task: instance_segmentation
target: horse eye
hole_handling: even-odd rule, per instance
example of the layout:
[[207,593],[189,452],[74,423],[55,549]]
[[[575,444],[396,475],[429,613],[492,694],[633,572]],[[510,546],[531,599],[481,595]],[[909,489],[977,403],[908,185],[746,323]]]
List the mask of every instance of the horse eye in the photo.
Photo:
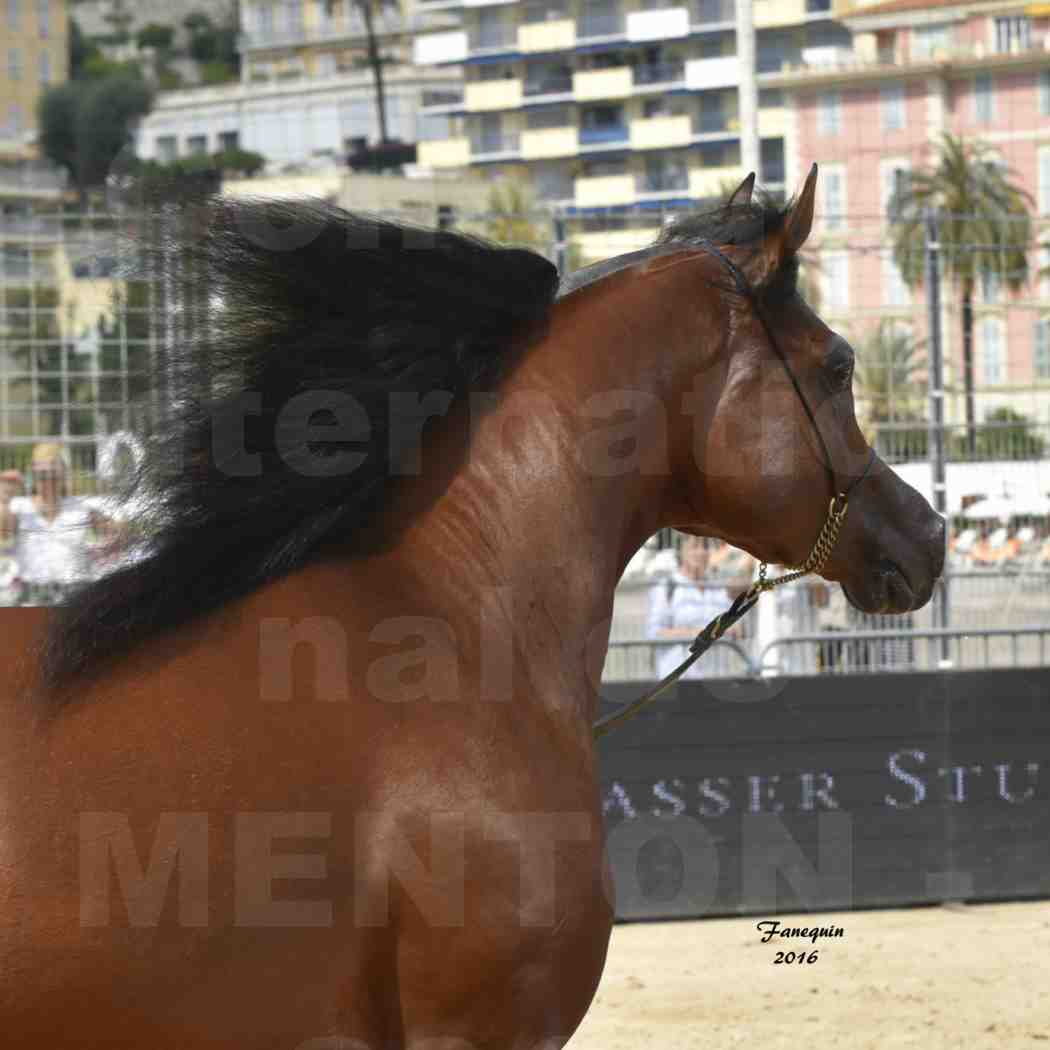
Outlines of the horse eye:
[[854,360],[851,356],[850,358],[836,362],[830,369],[830,376],[832,384],[837,390],[842,390],[848,388],[852,380],[854,367]]

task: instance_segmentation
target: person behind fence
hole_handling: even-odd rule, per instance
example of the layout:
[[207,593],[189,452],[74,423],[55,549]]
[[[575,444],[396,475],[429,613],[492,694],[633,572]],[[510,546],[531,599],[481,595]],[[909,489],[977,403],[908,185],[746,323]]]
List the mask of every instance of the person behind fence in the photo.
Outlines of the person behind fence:
[[13,556],[25,591],[23,602],[29,605],[51,605],[60,602],[70,587],[89,575],[92,554],[91,533],[93,528],[114,525],[93,508],[88,499],[70,495],[71,473],[67,451],[58,443],[41,443],[33,449],[30,472],[32,491],[30,496],[13,495],[9,489],[0,490],[0,536],[14,536]]
[[[746,588],[750,579],[744,576],[742,586],[736,587],[739,580],[713,580],[708,573],[711,553],[703,538],[690,536],[683,540],[679,553],[679,569],[650,588],[647,637],[653,641],[684,640],[683,644],[660,646],[653,655],[656,678],[662,678],[671,673],[688,655],[688,644],[705,625],[730,606],[737,590]],[[703,660],[695,663],[683,677],[696,679],[706,675],[730,672],[737,664],[722,646],[716,645]],[[742,625],[737,624],[726,634],[725,638],[740,638]]]

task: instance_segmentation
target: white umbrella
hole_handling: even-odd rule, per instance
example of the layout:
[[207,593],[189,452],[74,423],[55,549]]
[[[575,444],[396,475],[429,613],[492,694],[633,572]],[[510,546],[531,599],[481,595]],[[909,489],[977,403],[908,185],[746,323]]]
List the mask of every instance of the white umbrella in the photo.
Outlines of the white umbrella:
[[1005,521],[1015,517],[1038,516],[1050,516],[1050,498],[1037,494],[1026,494],[1017,499],[1006,496],[993,496],[980,500],[961,512],[962,516],[968,520],[981,520],[994,519]]

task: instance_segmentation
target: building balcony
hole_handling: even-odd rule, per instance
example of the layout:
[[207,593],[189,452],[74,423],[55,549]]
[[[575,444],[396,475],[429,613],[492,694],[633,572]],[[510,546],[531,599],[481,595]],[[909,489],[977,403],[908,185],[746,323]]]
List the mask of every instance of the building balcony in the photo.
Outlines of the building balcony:
[[598,127],[584,128],[579,129],[579,143],[581,148],[619,144],[627,145],[630,140],[628,128],[624,125],[607,125]]
[[468,166],[471,160],[471,142],[466,138],[453,138],[419,143],[417,149],[417,162],[421,167],[434,168],[459,168]]
[[625,98],[631,95],[633,90],[632,69],[626,66],[617,68],[576,72],[573,76],[573,90],[577,101]]
[[667,171],[649,172],[637,175],[635,179],[636,194],[643,195],[688,194],[690,186],[688,172],[684,170],[678,171]]
[[801,24],[807,20],[807,0],[754,0],[753,10],[755,29]]
[[517,49],[524,53],[548,52],[571,49],[576,45],[576,27],[574,19],[561,19],[556,21],[531,23],[522,25],[518,28],[517,39]]
[[630,148],[640,150],[672,147],[688,145],[692,137],[692,128],[690,116],[663,116],[631,121],[630,126]]
[[576,178],[575,185],[575,204],[579,207],[591,207],[633,203],[635,199],[635,176],[631,174]]
[[626,20],[626,31],[628,39],[633,42],[674,39],[688,36],[690,29],[689,9],[684,6],[666,8],[655,10],[628,12]]
[[416,66],[425,66],[461,62],[466,58],[468,46],[467,34],[461,30],[441,33],[423,34],[416,37],[413,43],[413,61]]
[[521,158],[520,137],[517,133],[504,132],[497,134],[484,134],[471,136],[470,143],[470,158],[473,162]]
[[691,90],[702,90],[738,86],[740,79],[740,68],[736,55],[703,59],[693,59],[685,62],[685,85]]
[[534,100],[539,96],[560,95],[571,96],[573,91],[573,81],[572,74],[567,72],[563,75],[551,75],[524,81],[523,96],[527,99]]
[[723,183],[733,182],[738,185],[745,176],[744,169],[739,165],[698,168],[689,170],[689,195],[694,198],[703,199],[723,196]]
[[578,41],[602,38],[610,38],[621,37],[626,34],[626,22],[622,12],[606,12],[583,15],[577,20],[576,29],[576,37]]
[[579,148],[579,139],[576,127],[555,128],[526,130],[521,133],[521,155],[523,159],[541,159],[576,155]]
[[464,107],[469,112],[479,112],[515,109],[520,107],[523,96],[523,82],[519,79],[506,79],[491,81],[480,81],[467,84],[464,91]]
[[479,55],[499,53],[514,53],[517,49],[517,35],[511,28],[504,27],[497,31],[468,33],[468,55]]
[[685,67],[683,63],[662,63],[664,64],[642,65],[633,68],[633,83],[635,87],[665,87],[675,84],[684,84],[685,78]]

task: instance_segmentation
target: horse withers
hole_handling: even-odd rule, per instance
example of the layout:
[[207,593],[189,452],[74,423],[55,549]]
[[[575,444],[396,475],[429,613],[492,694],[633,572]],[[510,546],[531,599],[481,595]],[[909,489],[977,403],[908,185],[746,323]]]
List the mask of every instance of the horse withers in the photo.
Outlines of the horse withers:
[[767,561],[791,565],[807,558],[837,492],[858,481],[823,573],[865,612],[903,612],[927,603],[943,564],[943,523],[922,498],[872,455],[857,426],[850,389],[854,352],[797,294],[797,256],[813,222],[816,168],[786,207],[752,199],[752,177],[719,209],[679,220],[649,249],[572,276],[561,290],[546,259],[446,232],[426,235],[312,203],[213,202],[163,239],[162,257],[221,301],[202,342],[171,340],[164,373],[183,382],[165,431],[154,434],[140,498],[153,500],[153,543],[142,560],[80,590],[59,610],[3,613],[7,683],[0,705],[0,1028],[5,1046],[73,1050],[555,1050],[584,1017],[601,975],[614,912],[591,729],[617,582],[630,556],[660,527],[721,538]]

